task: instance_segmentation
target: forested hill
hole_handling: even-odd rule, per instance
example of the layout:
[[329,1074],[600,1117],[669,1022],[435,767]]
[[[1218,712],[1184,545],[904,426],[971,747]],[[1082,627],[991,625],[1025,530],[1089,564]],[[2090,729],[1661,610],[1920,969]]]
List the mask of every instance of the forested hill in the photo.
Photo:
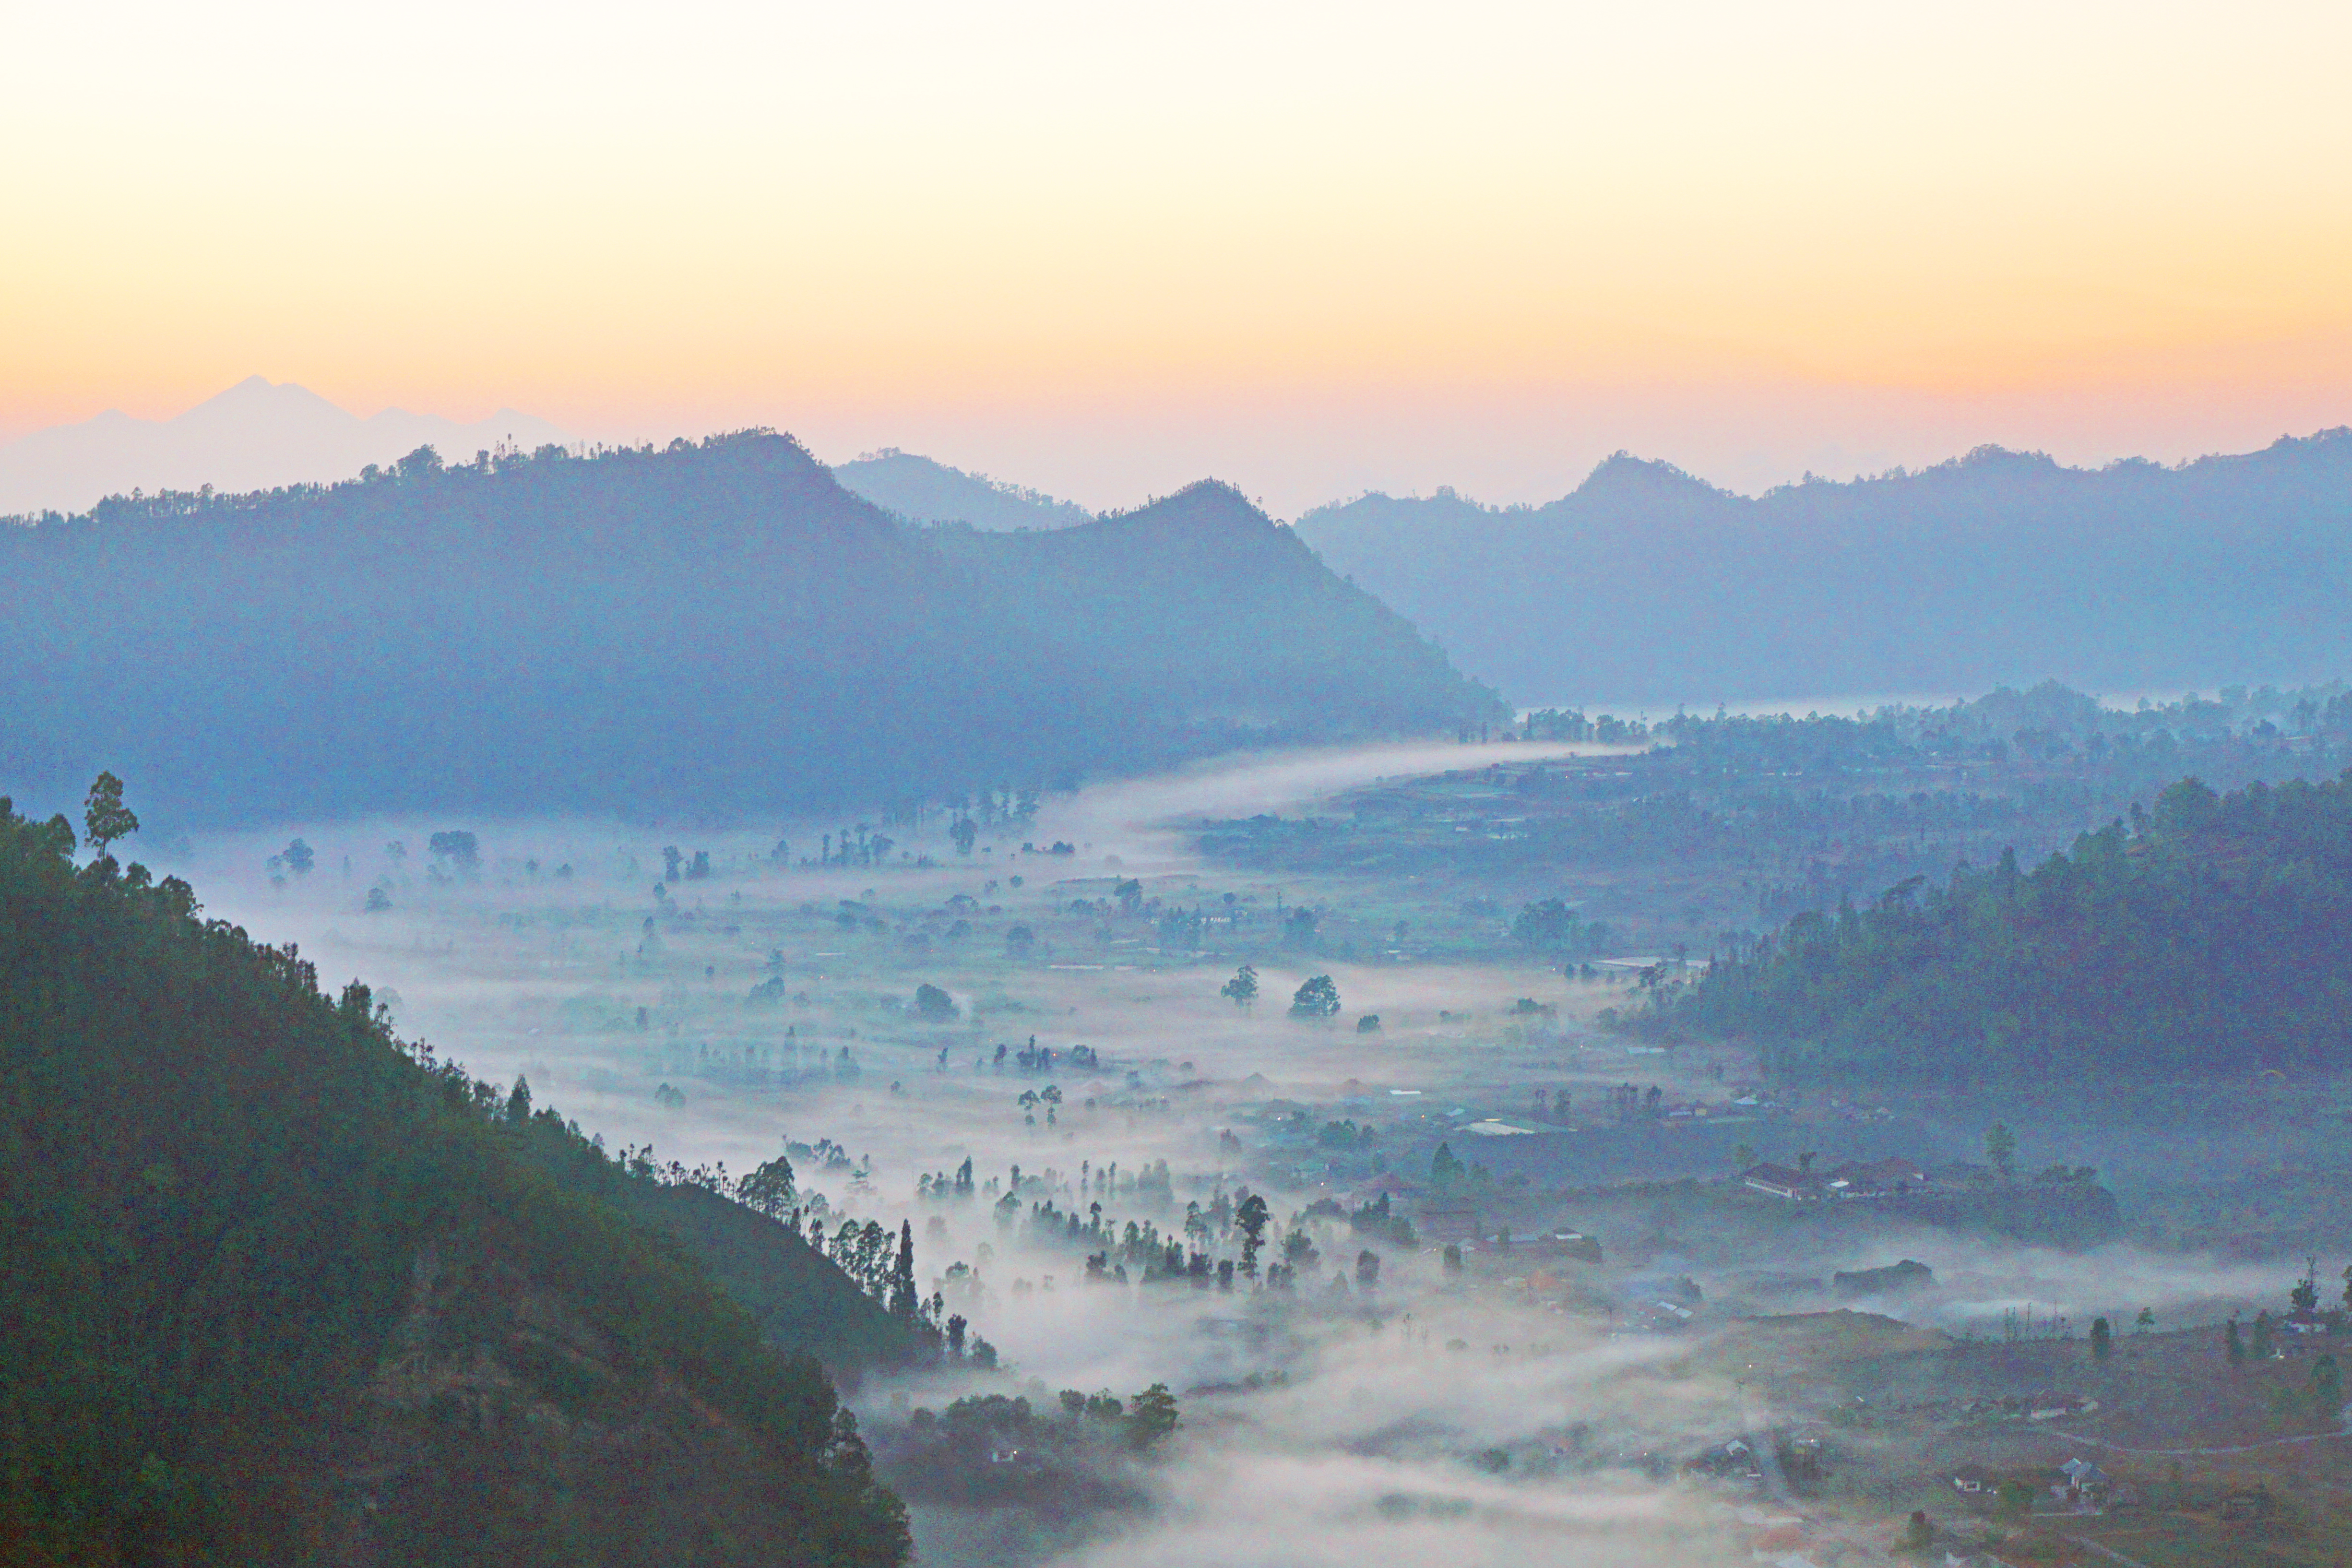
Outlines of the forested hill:
[[733,1277],[767,1280],[764,1299],[739,1303],[668,1233],[709,1228],[677,1217],[682,1191],[612,1160],[556,1116],[392,1039],[362,984],[326,998],[310,963],[195,916],[192,889],[101,857],[77,869],[70,827],[18,819],[0,800],[0,1160],[9,1175],[0,1227],[0,1560],[14,1563],[549,1564],[580,1563],[897,1564],[908,1551],[902,1510],[869,1477],[865,1452],[815,1358],[763,1344],[761,1328],[852,1361],[926,1343],[919,1319],[886,1316],[785,1225],[749,1215],[757,1240],[704,1241]]
[[1089,521],[1093,514],[1079,505],[1038,491],[963,471],[922,456],[890,448],[833,466],[832,472],[846,489],[904,519],[919,523],[960,522],[989,531],[1060,528]]
[[2258,675],[2305,679],[2334,673],[2352,646],[2352,428],[2176,468],[2133,460],[2092,472],[1990,447],[1923,471],[1780,488],[1754,500],[1718,490],[1670,467],[1619,456],[1602,464],[1575,493],[1539,508],[1488,509],[1447,491],[1423,500],[1375,495],[1307,513],[1296,526],[1328,563],[1400,610],[1469,672],[1526,702],[1714,702],[1851,693],[1955,692],[2054,677],[2090,689],[2184,689]]
[[1293,538],[1223,486],[1201,486],[1141,511],[1052,532],[1012,535],[908,526],[850,494],[789,437],[757,432],[582,458],[551,448],[446,468],[428,450],[346,484],[247,496],[114,500],[85,516],[0,528],[0,749],[20,796],[61,800],[100,766],[138,775],[158,818],[215,822],[393,808],[763,811],[805,805],[893,801],[1152,766],[1228,747],[1447,731],[1500,710],[1399,617],[1324,570]]
[[1751,952],[1720,957],[1692,987],[1662,994],[1652,1024],[1763,1043],[1778,1070],[1800,1078],[1831,1075],[1950,1083],[2164,1081],[2273,1068],[2292,1074],[2352,1068],[2352,773],[2325,784],[2256,784],[2220,796],[2194,779],[2171,784],[2131,827],[2117,822],[2027,872],[2010,857],[1990,869],[1960,869],[1944,888],[1895,887],[1867,909],[1801,915]]

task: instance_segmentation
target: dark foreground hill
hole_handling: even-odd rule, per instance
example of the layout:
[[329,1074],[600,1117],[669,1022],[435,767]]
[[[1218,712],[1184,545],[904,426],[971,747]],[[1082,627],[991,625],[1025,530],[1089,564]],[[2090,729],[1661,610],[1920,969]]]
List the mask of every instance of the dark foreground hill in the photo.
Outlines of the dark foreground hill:
[[[0,803],[0,1560],[12,1563],[625,1564],[719,1563],[897,1564],[908,1550],[902,1510],[877,1487],[815,1355],[772,1349],[761,1332],[853,1363],[916,1349],[917,1328],[887,1317],[790,1231],[706,1192],[678,1192],[609,1160],[559,1118],[394,1042],[357,982],[331,1002],[300,957],[195,917],[190,889],[104,859],[77,870],[69,829],[19,820]],[[751,1290],[750,1308],[721,1291],[697,1248]]]
[[2334,782],[2253,785],[2220,796],[2194,779],[2175,783],[2132,828],[2117,822],[2028,871],[2009,856],[1989,869],[1960,869],[1945,887],[1921,890],[1913,878],[1865,909],[1801,914],[1750,952],[1720,958],[1687,990],[1667,989],[1642,1024],[1758,1040],[1779,1072],[1792,1078],[2123,1087],[2277,1071],[2300,1079],[2352,1068],[2352,773]]
[[1399,609],[1471,673],[1528,703],[1616,701],[1671,704],[1862,693],[1945,693],[2057,678],[2094,690],[2179,689],[2249,679],[2325,679],[2352,655],[2352,432],[2340,429],[2176,468],[2134,460],[2095,471],[2064,468],[2042,456],[1986,448],[1921,472],[1783,487],[1754,500],[1718,490],[1673,468],[1621,456],[1602,464],[1576,492],[1541,508],[1487,509],[1447,492],[1425,500],[1374,496],[1310,512],[1297,527],[1328,563]]
[[1376,599],[1332,576],[1305,547],[1225,487],[1206,483],[1138,512],[1039,534],[916,529],[850,494],[789,437],[752,433],[580,459],[553,449],[446,469],[426,451],[348,484],[245,497],[111,500],[87,516],[0,529],[0,757],[21,797],[59,798],[101,766],[140,776],[159,817],[219,822],[390,808],[762,811],[833,803],[897,802],[1153,766],[1235,746],[1449,731],[1500,707]]

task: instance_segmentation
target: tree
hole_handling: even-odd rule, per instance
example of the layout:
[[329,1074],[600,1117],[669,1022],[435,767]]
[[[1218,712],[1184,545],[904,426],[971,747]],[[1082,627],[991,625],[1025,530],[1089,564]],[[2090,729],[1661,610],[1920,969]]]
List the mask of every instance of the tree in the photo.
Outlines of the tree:
[[2258,1312],[2253,1325],[2251,1344],[2252,1353],[2258,1362],[2272,1359],[2274,1352],[2274,1331],[2273,1322],[2266,1309]]
[[950,826],[950,835],[959,853],[967,856],[971,855],[978,830],[972,819],[968,816],[959,816]]
[[918,986],[915,997],[916,1013],[927,1022],[950,1022],[958,1016],[958,1009],[948,992],[935,984],[922,984]]
[[1138,1450],[1148,1449],[1171,1434],[1179,1426],[1179,1402],[1163,1382],[1155,1384],[1133,1395],[1124,1419],[1128,1440]]
[[912,1321],[919,1313],[920,1300],[916,1282],[914,1249],[910,1221],[902,1220],[901,1230],[896,1261],[891,1273],[886,1309],[893,1317],[904,1321]]
[[2314,1363],[2311,1373],[2311,1389],[2317,1415],[2322,1420],[2333,1423],[2338,1420],[2345,1403],[2343,1379],[2338,1363],[2332,1353],[2323,1353]]
[[2231,1365],[2235,1366],[2242,1363],[2245,1354],[2245,1349],[2237,1319],[2233,1314],[2227,1321],[2225,1335],[2225,1354]]
[[1360,1250],[1356,1264],[1356,1276],[1359,1289],[1369,1290],[1377,1287],[1381,1269],[1381,1258],[1377,1254],[1366,1249]]
[[2151,1308],[2144,1306],[2139,1311],[2135,1321],[2135,1334],[2145,1334],[2152,1331],[2156,1324],[2156,1317]]
[[519,1126],[529,1121],[531,1112],[531,1093],[526,1078],[519,1075],[514,1082],[505,1106],[505,1119],[509,1124]]
[[432,834],[428,842],[429,852],[437,858],[446,858],[462,869],[471,869],[478,864],[478,842],[476,835],[469,831],[453,830]]
[[2299,1313],[2310,1313],[2315,1310],[2318,1296],[2315,1256],[2307,1256],[2307,1274],[2290,1289],[2291,1306]]
[[1298,987],[1289,1009],[1290,1016],[1295,1018],[1327,1018],[1338,1014],[1341,1005],[1339,990],[1329,975],[1324,974],[1310,977]]
[[2089,1334],[2090,1348],[2095,1360],[2104,1362],[2109,1358],[2112,1349],[2112,1331],[2108,1318],[2101,1316],[2094,1319]]
[[1572,944],[1578,935],[1580,923],[1572,910],[1558,897],[1527,904],[1511,922],[1512,937],[1524,946],[1541,951],[1563,951]]
[[1905,1528],[1902,1549],[1907,1552],[1924,1552],[1933,1545],[1934,1529],[1925,1510],[1915,1510],[1910,1516]]
[[307,876],[315,865],[315,852],[305,840],[298,837],[291,840],[280,856],[286,866],[298,876]]
[[1244,1237],[1241,1268],[1244,1276],[1255,1278],[1257,1272],[1256,1258],[1263,1244],[1265,1230],[1270,1219],[1270,1211],[1264,1198],[1252,1192],[1241,1201],[1234,1213],[1234,1226]]
[[[1237,1009],[1246,1010],[1253,1006],[1260,990],[1257,974],[1253,966],[1245,963],[1221,988],[1220,994],[1234,1002]],[[2347,1269],[2347,1298],[2352,1298],[2352,1269]]]
[[1985,1148],[1988,1158],[1996,1168],[2005,1183],[2012,1181],[2017,1143],[2014,1133],[2002,1122],[1996,1122],[1985,1135]]
[[1431,1171],[1431,1186],[1442,1192],[1449,1190],[1462,1181],[1465,1173],[1464,1165],[1452,1152],[1448,1143],[1442,1141],[1433,1156]]
[[87,837],[99,858],[104,858],[111,843],[139,831],[139,818],[123,804],[123,782],[110,772],[101,772],[92,784],[86,799],[84,819]]
[[743,1201],[756,1211],[773,1218],[781,1218],[796,1202],[796,1176],[788,1156],[780,1154],[758,1167],[742,1181],[740,1190]]
[[1736,1146],[1732,1153],[1733,1163],[1738,1170],[1743,1172],[1755,1166],[1758,1162],[1757,1152],[1751,1145],[1742,1142]]

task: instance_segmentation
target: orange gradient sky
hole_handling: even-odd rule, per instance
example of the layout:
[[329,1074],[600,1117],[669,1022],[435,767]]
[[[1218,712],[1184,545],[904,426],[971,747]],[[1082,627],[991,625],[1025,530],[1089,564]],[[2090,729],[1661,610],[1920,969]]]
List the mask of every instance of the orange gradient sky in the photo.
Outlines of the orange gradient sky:
[[2352,5],[416,5],[167,6],[131,0],[107,8],[12,6],[0,113],[0,439],[112,407],[163,416],[254,373],[302,384],[362,414],[389,405],[469,418],[512,405],[592,437],[656,437],[761,422],[798,431],[829,459],[890,443],[1107,505],[1217,472],[1286,511],[1367,486],[1548,499],[1622,446],[1748,489],[1796,475],[1932,461],[1988,439],[2081,460],[2242,448],[2352,418]]

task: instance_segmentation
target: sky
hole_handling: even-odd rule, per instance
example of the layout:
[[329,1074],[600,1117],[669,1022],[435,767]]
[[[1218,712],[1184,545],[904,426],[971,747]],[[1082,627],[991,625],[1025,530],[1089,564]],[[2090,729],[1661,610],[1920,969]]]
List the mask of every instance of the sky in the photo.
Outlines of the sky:
[[1739,488],[1933,461],[1988,440],[2084,462],[2240,450],[2352,418],[2352,113],[2342,82],[2352,11],[2342,4],[1885,5],[1854,4],[1062,5],[407,4],[45,6],[4,0],[11,79],[0,105],[0,440],[112,408],[164,417],[252,374],[299,383],[362,415],[391,405],[466,420],[520,407],[587,438],[656,438],[763,423],[795,431],[831,461],[894,445],[1106,507],[1217,474],[1285,514],[1368,488],[1549,500],[1622,447]]

